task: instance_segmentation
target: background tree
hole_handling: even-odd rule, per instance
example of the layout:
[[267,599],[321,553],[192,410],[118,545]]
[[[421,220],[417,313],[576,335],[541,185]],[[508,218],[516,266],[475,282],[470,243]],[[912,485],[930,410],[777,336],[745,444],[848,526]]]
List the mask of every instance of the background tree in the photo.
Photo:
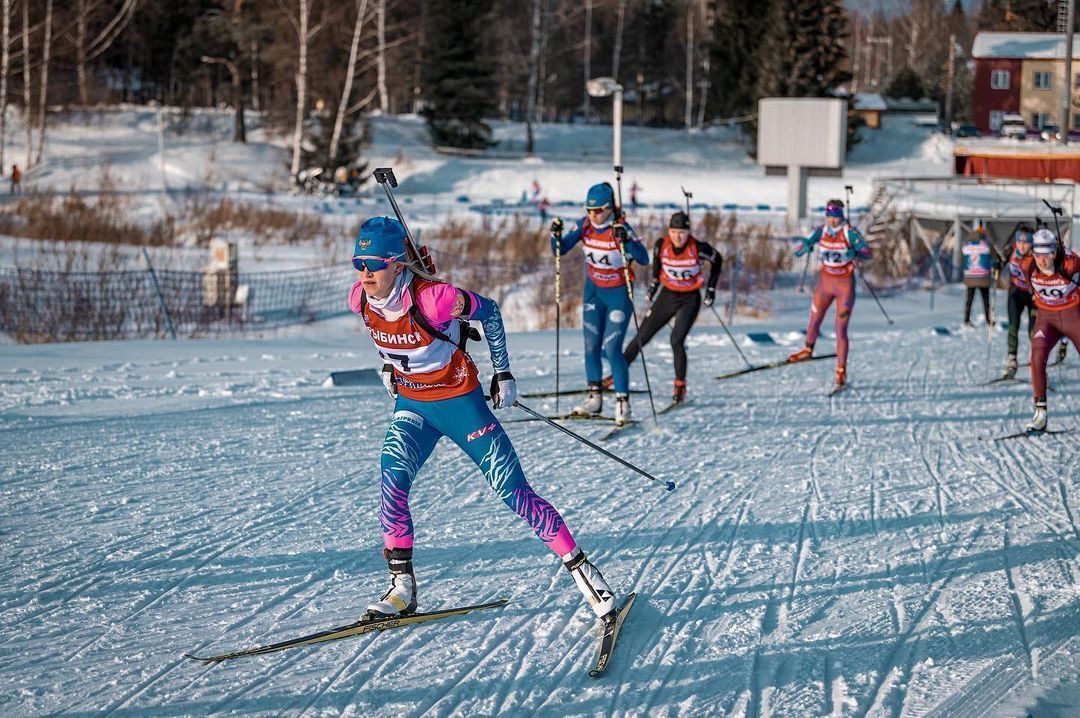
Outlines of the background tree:
[[482,149],[491,145],[491,129],[483,119],[495,116],[497,105],[494,63],[487,53],[487,26],[491,20],[492,0],[472,0],[466,4],[451,0],[429,0],[425,14],[425,56],[423,82],[426,105],[423,112],[435,144],[474,149]]
[[911,66],[905,65],[892,79],[886,88],[884,95],[891,98],[904,98],[919,99],[924,96],[924,90],[918,74]]

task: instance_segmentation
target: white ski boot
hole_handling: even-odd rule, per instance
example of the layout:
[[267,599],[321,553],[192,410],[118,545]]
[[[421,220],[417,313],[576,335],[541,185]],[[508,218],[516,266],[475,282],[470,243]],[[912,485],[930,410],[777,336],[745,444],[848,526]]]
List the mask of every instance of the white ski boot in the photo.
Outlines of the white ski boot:
[[1015,378],[1016,373],[1018,366],[1017,358],[1015,354],[1009,354],[1007,359],[1003,376],[1002,379],[1011,379]]
[[1030,433],[1040,433],[1046,431],[1048,418],[1046,400],[1035,400],[1035,412],[1033,417],[1026,427],[1026,431]]
[[384,549],[384,555],[387,559],[391,578],[391,586],[379,601],[369,604],[366,610],[367,614],[377,617],[389,617],[410,615],[415,612],[417,607],[416,584],[412,564],[412,548],[406,549]]
[[587,399],[573,409],[572,413],[576,415],[589,416],[599,414],[602,408],[602,390],[600,384],[589,384],[589,393]]
[[600,572],[587,558],[580,548],[576,547],[572,552],[562,557],[565,566],[572,576],[577,586],[596,615],[602,619],[616,610],[614,593]]
[[616,394],[616,401],[615,423],[617,427],[622,427],[631,422],[631,409],[628,394]]

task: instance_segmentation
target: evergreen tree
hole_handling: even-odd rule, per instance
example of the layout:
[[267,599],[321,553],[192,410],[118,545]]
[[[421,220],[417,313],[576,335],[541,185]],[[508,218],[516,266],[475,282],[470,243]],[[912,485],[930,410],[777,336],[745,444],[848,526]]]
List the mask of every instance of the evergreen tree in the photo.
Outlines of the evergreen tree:
[[1057,0],[984,0],[978,15],[978,26],[980,30],[1020,32],[1056,32]]
[[924,96],[924,89],[921,81],[914,69],[909,66],[905,65],[893,78],[887,86],[884,94],[888,97],[893,98],[904,98],[919,99]]
[[471,0],[465,3],[454,0],[427,0],[424,10],[426,43],[423,67],[422,91],[425,104],[424,113],[434,144],[473,149],[483,149],[491,145],[491,128],[482,120],[497,114],[497,91],[496,62],[487,55],[487,27],[490,22],[491,0]]
[[760,72],[757,98],[771,96],[794,97],[827,97],[832,90],[851,79],[850,73],[845,69],[846,52],[844,44],[847,34],[847,22],[842,0],[775,0],[769,15],[769,27],[759,53]]
[[770,6],[777,0],[712,0],[710,10],[714,19],[710,57],[710,86],[707,110],[711,116],[730,117],[755,111],[758,76],[757,53],[765,35]]

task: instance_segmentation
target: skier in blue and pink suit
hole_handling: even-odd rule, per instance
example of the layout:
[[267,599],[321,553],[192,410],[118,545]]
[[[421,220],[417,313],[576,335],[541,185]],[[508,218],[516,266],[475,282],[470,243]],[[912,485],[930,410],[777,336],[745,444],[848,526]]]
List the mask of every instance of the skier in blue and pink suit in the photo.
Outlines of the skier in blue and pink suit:
[[585,366],[589,395],[585,402],[574,409],[574,413],[585,415],[599,414],[602,407],[602,357],[608,358],[616,394],[616,424],[622,425],[630,421],[629,386],[629,367],[623,353],[623,340],[634,309],[627,290],[626,277],[633,281],[634,273],[623,265],[623,256],[642,265],[651,263],[648,250],[631,229],[616,216],[614,192],[609,184],[601,183],[589,188],[585,205],[587,215],[565,229],[560,218],[552,221],[551,251],[564,255],[581,241],[586,269],[583,299],[583,323],[585,346]]
[[481,469],[495,493],[531,527],[544,544],[559,556],[596,614],[602,618],[614,610],[614,593],[577,545],[558,511],[528,484],[508,435],[487,405],[475,365],[464,347],[470,332],[468,320],[481,322],[490,352],[494,373],[489,390],[495,410],[513,405],[518,394],[510,367],[504,327],[497,303],[492,300],[435,279],[407,255],[405,227],[395,220],[378,216],[363,223],[355,244],[353,262],[359,276],[349,295],[349,307],[362,318],[384,362],[383,380],[396,405],[382,448],[380,520],[392,585],[380,600],[369,605],[366,612],[379,616],[407,615],[417,610],[416,582],[412,564],[414,532],[408,499],[414,478],[443,435],[458,445]]

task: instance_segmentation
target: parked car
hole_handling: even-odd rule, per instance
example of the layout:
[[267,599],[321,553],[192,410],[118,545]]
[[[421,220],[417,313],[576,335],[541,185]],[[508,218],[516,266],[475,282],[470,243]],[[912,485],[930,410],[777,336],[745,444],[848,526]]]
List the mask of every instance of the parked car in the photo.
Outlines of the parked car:
[[980,137],[980,132],[974,124],[968,123],[963,123],[958,126],[955,131],[955,136],[959,138],[972,137]]
[[1061,138],[1061,132],[1059,127],[1055,125],[1049,124],[1043,126],[1039,132],[1039,137],[1044,141],[1059,141]]
[[1027,130],[1023,116],[1018,113],[1009,113],[1004,115],[999,133],[1001,137],[1008,138],[1025,139],[1027,135]]

